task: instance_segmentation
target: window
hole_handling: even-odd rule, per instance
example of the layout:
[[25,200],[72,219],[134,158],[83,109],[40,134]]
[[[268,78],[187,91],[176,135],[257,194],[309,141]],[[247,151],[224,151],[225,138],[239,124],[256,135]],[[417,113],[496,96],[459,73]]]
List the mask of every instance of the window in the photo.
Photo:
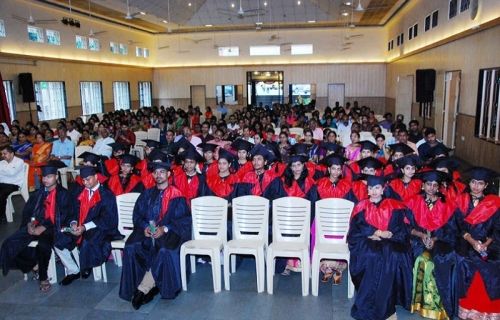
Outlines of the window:
[[130,109],[130,97],[129,82],[113,82],[113,88],[114,102],[115,110],[126,110]]
[[411,26],[408,30],[408,40],[411,40],[413,37],[413,26]]
[[88,38],[89,50],[92,51],[100,51],[100,43],[99,39],[95,38]]
[[140,107],[151,107],[152,105],[152,83],[148,81],[142,81],[138,83],[139,87],[139,95]]
[[216,88],[216,102],[218,105],[221,101],[228,105],[234,105],[238,103],[237,98],[237,86],[235,85],[217,85]]
[[276,55],[280,55],[280,46],[273,45],[269,45],[267,46],[250,46],[250,55],[253,56],[257,56]]
[[239,56],[239,47],[219,47],[218,50],[218,55],[222,57],[237,56]]
[[119,47],[118,43],[112,42],[110,42],[110,51],[114,54],[118,54],[119,52]]
[[397,46],[401,45],[400,44],[400,35],[398,35],[397,38]]
[[388,43],[388,51],[392,50],[391,49],[390,40]]
[[27,28],[29,41],[43,43],[44,41],[43,29],[36,27],[32,26],[28,26]]
[[432,13],[432,28],[433,28],[437,27],[438,23],[438,13],[439,11],[437,10]]
[[61,45],[60,35],[59,31],[46,29],[48,30],[46,30],[47,43],[53,45]]
[[400,38],[401,46],[404,42],[404,33],[401,33],[400,36]]
[[55,82],[41,81],[35,81],[35,94],[39,121],[43,121],[66,118],[66,106],[65,87],[64,82],[59,81]]
[[469,9],[470,5],[470,0],[461,0],[460,11],[461,12],[463,12]]
[[476,136],[482,139],[496,143],[500,142],[499,132],[500,126],[500,110],[499,106],[500,84],[500,67],[487,69],[481,69],[479,73],[479,80],[478,93],[475,130]]
[[426,32],[430,29],[431,25],[431,15],[427,15],[429,16],[426,16],[425,21],[424,31]]
[[6,37],[5,25],[3,20],[0,19],[0,37]]
[[119,53],[123,55],[128,55],[128,49],[127,45],[123,44],[120,43],[119,46]]
[[14,96],[13,92],[13,81],[5,80],[4,79],[3,84],[4,88],[10,115],[11,121],[15,119],[16,117],[16,109]]
[[313,54],[313,45],[311,44],[298,44],[296,45],[292,44],[291,47],[291,54],[294,55],[300,55]]
[[144,51],[144,58],[148,58],[150,54],[150,52],[148,48],[144,48],[143,53]]
[[454,18],[457,14],[458,4],[458,0],[449,0],[449,19],[450,19]]
[[102,82],[80,82],[80,88],[82,108],[83,115],[89,115],[103,112]]
[[138,57],[142,57],[144,53],[143,52],[143,48],[137,47],[136,48],[136,56]]
[[413,38],[416,38],[418,35],[418,24],[415,24],[413,27]]
[[75,40],[76,48],[81,49],[87,49],[87,37],[83,36],[76,35],[75,38]]
[[392,51],[394,47],[394,40],[391,40],[390,45]]

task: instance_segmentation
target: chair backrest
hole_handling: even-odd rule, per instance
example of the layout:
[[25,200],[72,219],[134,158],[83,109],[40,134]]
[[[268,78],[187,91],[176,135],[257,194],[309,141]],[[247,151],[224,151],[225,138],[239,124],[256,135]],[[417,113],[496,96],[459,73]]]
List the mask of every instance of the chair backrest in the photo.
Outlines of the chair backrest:
[[159,142],[160,140],[160,134],[161,132],[159,128],[149,128],[147,132],[147,139],[155,140],[155,141]]
[[204,197],[199,197],[191,200],[191,206],[193,229],[193,237],[195,240],[210,239],[218,239],[224,242],[227,242],[227,213],[228,203],[225,199],[213,196],[206,196]]
[[243,239],[248,240],[261,240],[265,243],[268,244],[268,236],[269,230],[268,226],[269,222],[269,200],[259,196],[248,195],[235,198],[232,201],[232,220],[233,238],[237,240]]
[[145,131],[137,131],[135,132],[134,132],[136,139],[135,146],[144,146],[147,144],[142,141],[148,139],[148,133]]
[[22,185],[20,187],[20,191],[23,198],[27,201],[29,197],[29,189],[28,185],[29,173],[29,164],[25,163],[24,164],[24,177]]
[[85,152],[90,152],[92,151],[92,147],[90,146],[76,146],[74,156],[75,160],[75,164],[78,166],[83,159],[79,158],[81,157],[79,156]]
[[376,141],[371,132],[363,131],[361,131],[360,134],[360,141],[362,141],[366,140],[371,141],[371,142],[376,143]]
[[274,200],[272,205],[273,211],[272,215],[273,219],[273,242],[288,242],[303,243],[309,245],[310,241],[310,225],[311,205],[309,200],[297,197],[285,197]]
[[315,228],[316,226],[315,239],[316,243],[345,243],[350,221],[351,214],[354,206],[354,202],[339,198],[328,198],[317,201],[315,205]]
[[133,230],[133,212],[135,205],[140,193],[126,193],[116,197],[116,200],[118,212],[118,229],[121,234],[125,236],[126,240]]
[[289,129],[289,133],[292,135],[298,135],[302,137],[303,135],[303,128],[297,127],[293,127]]

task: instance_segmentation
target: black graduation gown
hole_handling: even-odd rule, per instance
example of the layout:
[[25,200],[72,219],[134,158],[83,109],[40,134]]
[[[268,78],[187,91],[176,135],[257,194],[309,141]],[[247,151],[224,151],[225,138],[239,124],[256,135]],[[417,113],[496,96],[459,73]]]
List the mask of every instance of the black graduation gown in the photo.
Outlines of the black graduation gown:
[[[3,242],[0,252],[0,263],[4,275],[6,275],[10,269],[19,269],[25,273],[29,272],[37,263],[37,250],[50,250],[54,246],[60,249],[67,249],[72,250],[75,245],[74,239],[66,233],[60,232],[61,228],[69,226],[71,221],[76,219],[76,215],[72,208],[71,199],[67,190],[58,184],[56,191],[56,206],[55,223],[53,224],[49,219],[45,219],[45,215],[44,202],[48,194],[42,187],[37,192],[30,196],[23,210],[22,216],[23,218],[20,228]],[[31,217],[35,217],[36,221],[47,229],[39,236],[34,236],[29,234],[27,230],[27,225],[30,221]],[[40,249],[28,247],[29,243],[38,239]]]
[[[116,198],[110,190],[102,185],[98,189],[101,200],[94,206],[90,209],[83,223],[94,222],[96,227],[86,231],[83,233],[81,243],[79,244],[80,256],[80,269],[83,270],[99,266],[103,263],[107,261],[111,251],[111,241],[121,237],[118,228],[118,215],[116,202]],[[80,202],[76,198],[76,212],[80,213]]]
[[[351,316],[356,319],[369,320],[385,320],[395,312],[395,305],[401,305],[409,310],[412,297],[412,268],[409,244],[409,230],[404,221],[406,209],[392,209],[392,211],[387,230],[392,232],[392,238],[379,241],[367,239],[378,229],[369,224],[365,218],[365,211],[363,210],[351,218],[350,227],[347,237],[350,253],[350,271],[356,290],[355,300],[351,312]],[[378,203],[378,208],[387,205],[386,201],[395,201],[389,199],[385,199]],[[357,206],[364,204],[370,200],[362,200]],[[356,206],[352,214],[356,213]]]
[[[190,212],[185,198],[177,188],[169,186],[164,197],[170,197],[164,218],[159,221],[161,207],[160,190],[155,187],[145,190],[139,197],[135,205],[133,215],[134,231],[127,240],[124,250],[123,264],[119,295],[122,299],[130,301],[134,293],[147,271],[151,269],[152,275],[163,299],[173,299],[182,288],[180,270],[180,245],[191,238],[191,219]],[[144,232],[150,220],[156,220],[158,226],[168,226],[168,232],[163,236],[155,240],[153,245],[152,239],[145,237]]]

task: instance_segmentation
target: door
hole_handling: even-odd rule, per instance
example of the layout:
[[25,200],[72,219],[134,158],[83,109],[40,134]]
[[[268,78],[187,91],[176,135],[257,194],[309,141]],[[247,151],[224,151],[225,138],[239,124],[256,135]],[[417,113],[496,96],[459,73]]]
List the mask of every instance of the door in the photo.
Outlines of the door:
[[407,123],[411,120],[411,110],[413,98],[413,76],[399,76],[397,82],[396,100],[395,111],[396,115],[401,113],[404,117],[404,122]]
[[204,85],[193,85],[189,88],[191,88],[191,105],[194,107],[198,106],[203,110],[204,110],[206,102],[206,89]]
[[335,84],[328,84],[328,104],[331,108],[335,107],[335,102],[339,102],[340,106],[344,106],[345,94],[345,84],[343,83],[339,83]]
[[445,73],[445,87],[443,117],[443,125],[442,138],[444,144],[451,148],[455,148],[456,123],[456,119],[458,112],[459,105],[460,85],[461,71],[449,71]]

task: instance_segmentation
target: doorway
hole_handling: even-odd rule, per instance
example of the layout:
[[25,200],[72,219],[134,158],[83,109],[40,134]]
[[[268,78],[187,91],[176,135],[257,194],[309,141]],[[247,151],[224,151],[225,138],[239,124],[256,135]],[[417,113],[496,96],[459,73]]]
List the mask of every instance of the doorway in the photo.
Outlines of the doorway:
[[338,102],[340,106],[344,106],[345,100],[345,84],[343,83],[338,83],[334,84],[328,84],[328,105],[332,108],[336,106],[336,102]]
[[205,85],[191,85],[190,89],[191,99],[191,105],[194,107],[199,106],[201,110],[205,110],[204,109],[206,105],[206,89]]
[[284,104],[283,71],[247,71],[247,90],[248,104],[251,105],[264,107],[265,106],[271,106],[275,103]]
[[461,71],[460,70],[456,71],[447,71],[445,74],[445,88],[444,99],[442,135],[443,143],[453,149],[455,148],[456,136],[456,120],[458,115],[460,91]]
[[407,123],[412,119],[411,112],[412,114],[413,91],[413,87],[414,79],[413,75],[409,75],[405,76],[399,76],[397,82],[397,88],[395,106],[395,111],[396,115],[401,113],[404,117],[404,122]]

